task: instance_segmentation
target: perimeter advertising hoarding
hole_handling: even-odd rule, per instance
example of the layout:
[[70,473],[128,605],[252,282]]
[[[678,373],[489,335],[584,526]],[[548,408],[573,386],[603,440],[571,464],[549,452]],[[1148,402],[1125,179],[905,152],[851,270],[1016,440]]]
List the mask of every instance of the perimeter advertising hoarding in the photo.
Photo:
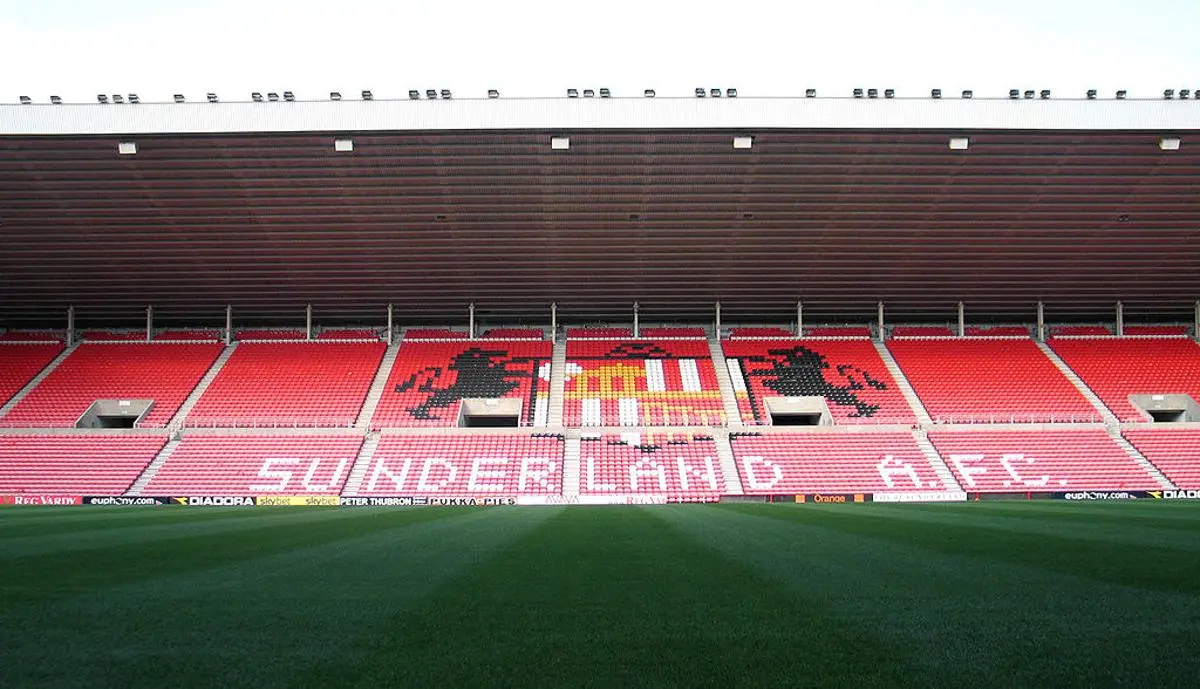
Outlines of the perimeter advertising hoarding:
[[0,496],[0,504],[7,505],[34,506],[71,505],[81,505],[83,500],[81,496],[40,494],[21,494]]
[[257,506],[320,506],[324,507],[339,506],[340,502],[339,496],[335,495],[263,495],[257,497]]

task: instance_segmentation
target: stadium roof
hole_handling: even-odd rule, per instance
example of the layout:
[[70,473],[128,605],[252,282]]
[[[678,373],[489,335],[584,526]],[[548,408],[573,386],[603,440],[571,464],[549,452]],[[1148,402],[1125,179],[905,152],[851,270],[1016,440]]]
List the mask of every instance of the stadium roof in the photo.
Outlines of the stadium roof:
[[[1030,319],[1037,299],[1063,320],[1107,316],[1120,298],[1132,317],[1183,318],[1200,295],[1200,102],[1176,101],[749,99],[615,99],[0,106],[0,318],[9,324],[38,322],[74,304],[83,320],[133,319],[149,303],[164,321],[213,322],[232,303],[240,320],[297,320],[308,302],[324,322],[380,321],[384,303],[394,303],[401,320],[463,319],[468,301],[497,320],[546,318],[550,301],[571,321],[625,318],[636,300],[646,320],[707,318],[718,299],[731,320],[786,318],[800,298],[813,319],[862,320],[884,299],[893,319],[948,320],[962,299],[971,319]],[[136,154],[119,154],[119,143],[136,143]],[[352,140],[352,151],[335,151],[337,139]],[[555,136],[570,139],[565,151],[551,147]],[[734,148],[734,137],[750,137],[751,148]],[[967,139],[966,150],[951,149],[950,139]]]

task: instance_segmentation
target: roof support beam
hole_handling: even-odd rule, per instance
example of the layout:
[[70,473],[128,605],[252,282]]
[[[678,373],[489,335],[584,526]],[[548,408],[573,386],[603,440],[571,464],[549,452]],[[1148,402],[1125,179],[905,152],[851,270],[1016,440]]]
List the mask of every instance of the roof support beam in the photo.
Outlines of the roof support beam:
[[1037,301],[1035,337],[1039,341],[1045,341],[1046,337],[1044,317],[1044,303],[1041,301]]
[[67,325],[66,342],[68,347],[74,346],[75,342],[75,313],[74,306],[70,305],[68,308],[67,317]]
[[149,304],[146,308],[146,341],[151,342],[153,338],[153,306]]
[[394,316],[394,306],[390,302],[387,306],[387,314],[386,318],[387,322],[386,337],[386,342],[389,347],[393,344]]
[[312,306],[309,303],[306,307],[306,340],[310,341],[313,340]]
[[551,342],[553,343],[557,341],[557,306],[556,302],[552,302],[550,306]]
[[878,338],[878,340],[882,342],[886,339],[885,334],[884,307],[884,303],[880,300],[877,305]]
[[721,305],[718,300],[714,305],[714,330],[717,340],[720,341],[721,335]]
[[957,306],[958,314],[958,329],[957,333],[959,337],[965,337],[965,306],[963,301],[959,301]]
[[475,339],[475,306],[473,302],[470,302],[468,309],[468,329],[469,339]]
[[1119,338],[1124,336],[1124,326],[1123,303],[1120,301],[1116,301],[1116,334]]
[[803,337],[803,308],[801,300],[797,300],[796,307],[796,337],[799,338]]
[[226,305],[225,342],[226,346],[232,345],[233,340],[233,314],[231,305]]
[[639,304],[635,301],[633,304],[633,337],[640,337],[639,316]]

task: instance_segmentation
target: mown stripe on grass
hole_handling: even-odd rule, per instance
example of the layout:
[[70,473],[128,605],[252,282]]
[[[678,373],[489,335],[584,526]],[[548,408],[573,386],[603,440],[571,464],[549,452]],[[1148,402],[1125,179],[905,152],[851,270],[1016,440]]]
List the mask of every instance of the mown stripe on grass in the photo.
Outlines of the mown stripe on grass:
[[[837,614],[897,647],[920,669],[904,682],[911,686],[983,684],[989,686],[1170,686],[1200,670],[1200,658],[1193,651],[1200,622],[1200,597],[1091,581],[1066,574],[990,558],[938,553],[901,541],[849,534],[824,526],[820,511],[776,505],[761,505],[749,510],[724,506],[698,510],[670,507],[659,512],[695,541],[747,564],[768,578],[826,602]],[[768,515],[777,510],[793,511],[795,518],[777,519]]]
[[444,586],[423,609],[375,629],[373,657],[357,666],[333,664],[310,677],[318,682],[346,682],[365,687],[413,685],[532,687],[789,686],[824,684],[831,677],[843,677],[843,684],[895,686],[903,682],[910,668],[901,653],[855,625],[833,618],[822,601],[788,590],[739,563],[690,542],[677,529],[646,510],[635,508],[568,508],[483,564]]
[[[862,537],[893,541],[935,552],[976,556],[1037,567],[1081,577],[1135,587],[1194,594],[1200,593],[1200,577],[1196,577],[1197,559],[1195,553],[1149,545],[1134,546],[1127,543],[1108,542],[1076,538],[1069,534],[1032,534],[1009,530],[999,523],[992,526],[966,525],[955,515],[948,514],[940,521],[907,518],[903,510],[877,509],[883,505],[818,506],[814,505],[726,505],[727,509],[779,519],[799,521]],[[917,512],[923,517],[929,513]]]
[[1092,504],[1068,501],[982,501],[978,502],[896,505],[917,512],[928,512],[939,515],[950,514],[1007,516],[1069,522],[1074,521],[1118,526],[1129,525],[1135,519],[1139,528],[1146,527],[1194,532],[1200,519],[1200,503],[1178,502],[1113,502]]
[[94,512],[88,507],[74,508],[68,517],[38,520],[12,520],[5,512],[0,512],[0,545],[6,547],[18,545],[23,539],[32,537],[43,543],[46,538],[96,531],[108,531],[123,530],[145,525],[157,527],[166,525],[199,522],[215,522],[227,519],[245,518],[254,508],[247,507],[225,508],[164,507],[126,507],[117,512],[110,511]]
[[[368,509],[354,512],[368,524],[330,542],[318,538],[281,552],[265,552],[212,568],[203,567],[20,609],[4,618],[11,623],[0,630],[0,643],[10,664],[0,668],[0,686],[47,684],[66,686],[297,686],[310,684],[307,669],[311,664],[362,656],[364,640],[383,621],[423,604],[426,595],[456,573],[481,561],[546,518],[550,512],[504,514],[462,509],[441,509],[424,511]],[[163,556],[190,557],[187,542],[180,542]]]

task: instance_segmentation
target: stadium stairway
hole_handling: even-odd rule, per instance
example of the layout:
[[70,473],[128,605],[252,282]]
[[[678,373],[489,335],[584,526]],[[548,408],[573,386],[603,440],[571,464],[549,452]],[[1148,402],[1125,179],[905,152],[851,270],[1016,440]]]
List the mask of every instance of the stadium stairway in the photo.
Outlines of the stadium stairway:
[[1045,341],[1035,340],[1036,345],[1055,365],[1072,384],[1093,406],[1101,416],[1106,427],[1113,434],[1119,435],[1119,420],[1113,413],[1070,367]]
[[[714,429],[712,434],[717,455],[726,484],[725,489],[727,495],[743,495],[744,491],[729,438],[729,431],[722,429]],[[718,371],[723,370],[724,366],[717,366]]]
[[[566,356],[567,348],[565,336],[555,340],[553,347],[550,376],[550,393],[548,405],[548,411],[547,426],[554,428],[562,427],[565,392],[566,374]],[[575,446],[578,450],[578,441]]]
[[224,347],[221,353],[212,365],[180,407],[175,415],[166,427],[171,430],[182,428],[187,417],[223,368],[238,346],[237,341]]
[[874,346],[878,352],[886,367],[899,388],[903,396],[913,411],[919,424],[924,428],[933,424],[932,420],[920,399],[888,349],[885,343],[879,340],[871,340]]
[[[741,428],[743,423],[737,401],[724,352],[718,336],[708,340],[712,360],[723,405],[727,427]],[[725,446],[728,450],[727,436]],[[732,451],[729,455],[732,459]],[[730,476],[727,471],[726,476]]]
[[365,398],[354,427],[364,430],[368,430],[387,386],[388,380],[396,360],[403,338],[395,338],[392,344],[388,346],[378,368],[374,379]]
[[1123,449],[1141,467],[1156,480],[1163,489],[1169,490],[1173,490],[1177,488],[1175,484],[1163,474],[1161,470],[1155,465],[1123,436],[1118,430],[1115,434],[1110,431],[1110,434],[1117,445]]
[[[381,437],[380,432],[369,432],[360,448],[359,453],[343,487],[342,494],[348,496],[358,496],[363,481],[373,459]],[[398,340],[393,346],[398,347]],[[390,364],[387,369],[390,371]]]
[[578,499],[580,494],[580,467],[581,445],[581,432],[577,429],[567,430],[565,437],[562,473],[563,485],[562,489],[564,498],[568,501]]
[[76,344],[63,350],[19,391],[9,400],[0,407],[0,417],[4,416],[21,401],[48,376],[69,356],[80,346]]
[[140,496],[145,488],[182,442],[181,438],[177,437],[170,440],[160,451],[124,495],[131,496]]
[[949,468],[928,437],[928,432],[924,429],[915,429],[913,433],[914,439],[923,454],[929,462],[941,482],[944,491],[959,491],[963,489]]

